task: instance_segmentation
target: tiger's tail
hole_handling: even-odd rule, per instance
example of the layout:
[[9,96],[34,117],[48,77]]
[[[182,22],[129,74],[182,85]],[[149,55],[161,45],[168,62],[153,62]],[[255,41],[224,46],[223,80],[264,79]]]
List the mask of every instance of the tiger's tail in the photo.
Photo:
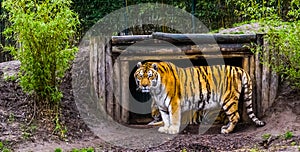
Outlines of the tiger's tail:
[[265,124],[266,123],[262,121],[257,118],[253,111],[252,102],[252,82],[250,76],[245,72],[243,72],[242,80],[244,91],[244,104],[246,107],[247,114],[252,121],[258,126],[264,126]]

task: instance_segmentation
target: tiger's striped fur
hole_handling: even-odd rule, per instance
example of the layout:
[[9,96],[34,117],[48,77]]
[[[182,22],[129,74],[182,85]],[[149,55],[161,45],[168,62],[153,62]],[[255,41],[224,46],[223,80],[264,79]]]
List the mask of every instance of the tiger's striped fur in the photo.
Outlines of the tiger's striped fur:
[[159,109],[164,125],[157,131],[172,134],[179,133],[181,125],[182,113],[189,111],[208,110],[213,109],[219,106],[224,110],[229,120],[229,123],[221,128],[221,133],[226,134],[232,132],[240,117],[238,111],[238,103],[241,92],[244,91],[244,103],[246,107],[248,116],[259,126],[263,126],[265,123],[261,121],[254,115],[252,107],[252,84],[250,76],[242,68],[224,65],[208,66],[203,66],[184,68],[177,67],[173,64],[169,62],[147,62],[143,64],[139,62],[137,66],[139,67],[134,74],[135,79],[139,89],[143,92],[149,92]]
[[[217,108],[218,109],[206,110],[199,110],[194,112],[193,110],[188,116],[187,115],[188,119],[186,123],[191,124],[212,124],[224,124],[228,123],[228,120],[224,111]],[[148,125],[155,126],[163,126],[163,122],[161,119],[161,117],[158,106],[154,103],[156,102],[152,102],[151,109],[151,115],[154,120],[149,123],[148,124]]]

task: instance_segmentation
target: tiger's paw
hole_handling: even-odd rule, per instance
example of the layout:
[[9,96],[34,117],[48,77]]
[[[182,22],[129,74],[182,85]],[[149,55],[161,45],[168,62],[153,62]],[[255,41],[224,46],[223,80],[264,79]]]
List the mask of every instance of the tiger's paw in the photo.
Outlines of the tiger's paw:
[[260,127],[265,126],[266,123],[263,121],[258,120],[256,121],[255,122],[256,126]]
[[179,127],[177,126],[170,126],[168,130],[168,133],[171,134],[178,134],[179,132]]
[[222,126],[221,131],[222,134],[228,134],[230,132],[228,128],[229,128],[229,125],[225,125],[227,126]]
[[161,126],[163,127],[159,127],[158,131],[164,133],[168,133],[168,130],[169,128],[165,126]]

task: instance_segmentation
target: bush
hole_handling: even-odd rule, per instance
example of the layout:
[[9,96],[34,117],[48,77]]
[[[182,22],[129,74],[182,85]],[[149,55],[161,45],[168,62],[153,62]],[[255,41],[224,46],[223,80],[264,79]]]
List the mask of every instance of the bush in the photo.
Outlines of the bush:
[[65,71],[69,68],[70,63],[74,58],[77,49],[72,42],[74,42],[73,37],[76,32],[76,27],[79,23],[77,14],[71,11],[70,8],[71,0],[49,0],[41,1],[21,0],[17,1],[11,0],[5,0],[3,5],[9,15],[9,21],[11,22],[11,26],[7,28],[4,33],[8,36],[13,35],[13,39],[17,42],[18,46],[8,47],[15,59],[20,60],[21,64],[20,71],[20,84],[24,91],[35,96],[40,105],[55,105],[60,101],[62,94],[58,88]]
[[[269,45],[268,47],[270,51],[268,52],[265,50],[258,49],[257,51],[263,55],[261,56],[270,56],[270,58],[262,57],[262,63],[269,66],[273,70],[280,74],[281,78],[289,81],[291,85],[300,88],[300,66],[299,62],[300,58],[300,20],[299,22],[300,14],[299,16],[300,8],[300,0],[291,0],[290,2],[286,2],[274,0],[267,1],[245,0],[240,0],[235,3],[235,5],[240,8],[236,12],[237,14],[249,19],[253,22],[259,22],[261,26],[261,31],[266,34],[265,38]],[[282,8],[288,8],[288,11],[282,12]],[[235,1],[228,1],[232,3]]]
[[270,43],[270,50],[272,50],[270,56],[271,54],[270,63],[270,67],[281,75],[282,79],[285,79],[289,81],[291,85],[300,88],[300,66],[299,62],[300,58],[300,21],[295,21],[293,22],[278,22],[279,24],[278,28],[273,28],[268,32],[266,37],[267,39]]

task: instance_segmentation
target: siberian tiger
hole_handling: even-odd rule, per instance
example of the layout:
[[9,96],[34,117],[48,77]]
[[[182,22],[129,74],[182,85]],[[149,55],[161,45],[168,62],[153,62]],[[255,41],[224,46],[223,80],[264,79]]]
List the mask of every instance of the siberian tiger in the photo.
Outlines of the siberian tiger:
[[180,68],[169,62],[147,62],[143,64],[140,61],[137,65],[137,69],[134,75],[138,89],[145,93],[146,92],[150,92],[151,96],[158,108],[162,118],[164,126],[159,127],[158,131],[161,132],[171,134],[175,134],[179,133],[181,125],[182,113],[189,111],[208,110],[219,106],[223,109],[227,116],[229,121],[227,125],[221,127],[221,133],[226,134],[232,132],[240,117],[238,111],[238,103],[241,92],[244,91],[244,103],[246,107],[249,118],[258,126],[263,126],[266,124],[257,118],[253,112],[252,105],[252,84],[250,76],[241,68],[237,67],[223,65],[209,66],[203,66],[184,68]]

